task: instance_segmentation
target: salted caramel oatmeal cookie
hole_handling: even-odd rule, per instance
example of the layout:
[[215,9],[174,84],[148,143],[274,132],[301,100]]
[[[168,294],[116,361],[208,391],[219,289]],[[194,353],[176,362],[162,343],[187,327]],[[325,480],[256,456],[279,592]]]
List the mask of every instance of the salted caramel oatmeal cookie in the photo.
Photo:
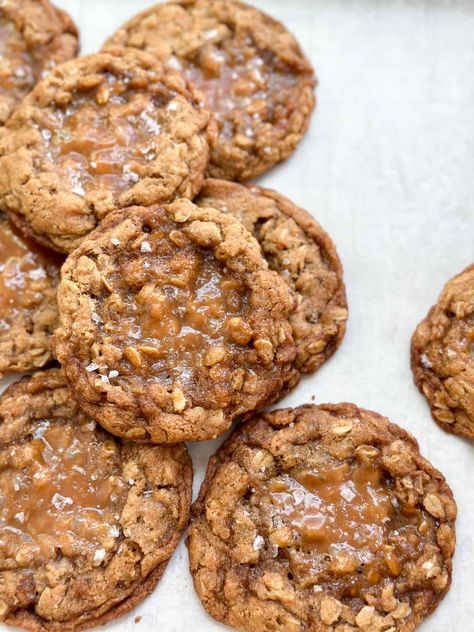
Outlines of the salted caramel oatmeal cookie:
[[211,459],[198,499],[193,506],[188,545],[194,585],[207,611],[218,620],[249,632],[274,631],[347,632],[361,630],[368,632],[411,632],[438,604],[450,586],[455,534],[456,505],[444,477],[420,455],[417,442],[411,435],[376,413],[360,409],[351,404],[298,407],[253,416],[238,428]]
[[187,200],[179,200],[167,206],[137,207],[114,213],[69,257],[63,268],[59,292],[60,326],[55,336],[56,352],[82,408],[112,433],[138,441],[167,442],[210,439],[222,433],[229,427],[233,417],[262,405],[277,396],[294,359],[295,351],[288,317],[295,304],[287,285],[266,264],[257,243],[237,220],[212,208],[199,208]]
[[31,90],[38,80],[45,76],[57,64],[72,58],[78,53],[78,37],[77,30],[70,17],[64,12],[53,7],[48,0],[3,0],[0,4],[0,125],[5,123],[17,103]]
[[52,360],[51,336],[58,323],[58,315],[56,295],[61,259],[56,253],[48,252],[20,235],[3,214],[0,214],[0,377],[8,373],[33,369],[42,367]]
[[474,265],[471,265],[445,285],[436,305],[432,307],[425,319],[418,325],[412,338],[411,353],[411,363],[415,382],[429,403],[433,418],[443,429],[474,440],[474,269]]
[[172,68],[177,68],[204,93],[217,119],[219,130],[218,141],[212,152],[209,172],[211,176],[233,180],[243,180],[255,177],[291,155],[307,128],[315,100],[313,90],[315,82],[312,68],[295,39],[282,24],[258,10],[243,3],[232,0],[184,0],[157,5],[134,17],[109,39],[105,46],[115,45],[130,46],[150,51]]
[[302,373],[312,373],[334,353],[343,338],[348,314],[342,266],[331,238],[309,214],[278,193],[255,185],[246,186],[215,179],[207,179],[195,203],[200,206],[210,206],[233,215],[238,218],[257,240],[271,269],[275,270],[288,284],[297,297],[297,308],[290,317],[297,353],[293,369],[288,375],[288,388],[295,387]]
[[101,429],[79,410],[59,369],[52,369],[24,379],[9,388],[0,399],[0,618],[5,623],[35,631],[75,631],[104,623],[128,611],[146,597],[159,581],[188,521],[191,496],[192,466],[184,445],[166,446],[145,446],[119,441]]
[[176,72],[165,70],[160,62],[147,53],[131,49],[85,56],[57,67],[27,97],[0,131],[0,205],[25,232],[30,232],[45,245],[62,252],[71,252],[110,211],[133,204],[148,205],[181,197],[192,197],[198,192],[209,158],[209,144],[215,137],[215,124],[199,96],[187,88],[183,78]]

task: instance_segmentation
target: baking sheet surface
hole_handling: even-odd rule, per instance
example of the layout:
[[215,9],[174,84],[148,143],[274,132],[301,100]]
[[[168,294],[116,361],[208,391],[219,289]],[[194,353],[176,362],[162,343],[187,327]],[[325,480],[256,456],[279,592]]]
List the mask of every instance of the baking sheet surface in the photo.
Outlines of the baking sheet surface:
[[[347,335],[339,351],[317,374],[306,379],[281,405],[307,404],[314,394],[317,402],[349,401],[381,413],[411,431],[419,441],[422,453],[446,475],[459,505],[458,540],[452,589],[438,610],[419,629],[423,632],[439,632],[454,627],[465,632],[474,632],[474,598],[472,588],[474,561],[474,445],[444,432],[433,423],[426,403],[414,386],[409,365],[409,340],[414,328],[435,301],[444,282],[474,261],[474,0],[253,0],[253,4],[282,20],[298,38],[313,63],[319,79],[317,110],[310,131],[292,158],[260,179],[261,184],[274,188],[311,212],[332,235],[344,264],[350,311]],[[182,541],[156,591],[136,610],[106,627],[109,632],[211,632],[230,629],[209,619],[195,595],[188,570],[186,549]],[[83,53],[92,52],[127,18],[152,4],[149,0],[56,0],[56,4],[69,11],[80,28]],[[200,484],[208,458],[220,441],[190,445],[195,468],[195,489]]]

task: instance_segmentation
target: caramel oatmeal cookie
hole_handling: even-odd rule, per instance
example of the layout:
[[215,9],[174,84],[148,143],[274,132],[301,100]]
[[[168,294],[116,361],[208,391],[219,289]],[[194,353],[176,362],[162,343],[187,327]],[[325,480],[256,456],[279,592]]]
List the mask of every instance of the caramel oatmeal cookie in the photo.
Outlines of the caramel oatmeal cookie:
[[455,537],[456,504],[443,476],[420,455],[417,442],[411,435],[376,413],[345,403],[336,405],[306,406],[253,416],[232,434],[211,460],[198,498],[193,507],[188,546],[195,588],[207,611],[218,620],[251,632],[275,631],[348,632],[358,630],[369,632],[411,632],[439,603],[450,586]]
[[82,408],[112,433],[135,440],[163,443],[214,438],[229,427],[233,417],[262,405],[278,396],[296,354],[288,318],[295,301],[286,285],[266,264],[257,243],[237,220],[212,208],[199,208],[187,200],[180,200],[167,206],[137,207],[114,213],[69,257],[63,268],[59,292],[60,326],[55,335],[55,350]]
[[193,197],[199,190],[209,157],[209,144],[214,140],[215,124],[210,113],[197,94],[187,88],[183,79],[178,73],[164,69],[160,62],[147,53],[131,49],[85,56],[59,66],[27,96],[0,132],[0,205],[25,232],[29,232],[45,245],[62,252],[71,252],[92,229],[111,211],[134,204],[149,205],[181,197]]
[[28,370],[42,367],[52,360],[51,336],[58,323],[58,313],[56,296],[61,259],[56,253],[48,252],[20,236],[4,215],[0,213],[0,377],[8,373]]
[[39,79],[45,76],[57,64],[72,58],[78,53],[78,35],[77,30],[70,17],[64,12],[53,7],[48,0],[2,0],[0,7],[0,125],[5,123],[14,107],[33,87]]
[[342,266],[331,238],[310,215],[276,192],[253,185],[246,186],[215,179],[208,179],[195,202],[198,206],[210,206],[233,215],[238,218],[257,240],[271,269],[275,270],[288,284],[297,297],[297,309],[290,317],[297,353],[293,371],[288,374],[288,388],[294,387],[298,383],[301,373],[312,373],[335,352],[344,336],[348,314]]
[[281,23],[258,10],[243,3],[232,0],[183,0],[157,5],[134,17],[109,39],[106,45],[132,46],[150,51],[165,62],[169,68],[179,69],[205,94],[209,104],[216,116],[219,128],[218,141],[211,154],[210,175],[231,180],[243,180],[253,178],[290,156],[306,131],[315,102],[313,90],[315,83],[312,67],[294,38]]
[[188,521],[191,498],[192,466],[184,445],[166,446],[143,446],[118,440],[101,429],[79,410],[59,369],[52,369],[24,379],[9,388],[0,399],[0,617],[5,623],[35,631],[74,631],[102,624],[130,610],[151,592],[161,577]]
[[432,307],[425,319],[418,325],[412,338],[411,353],[411,362],[415,383],[426,398],[430,406],[433,418],[443,429],[474,440],[474,265],[471,265],[445,285],[436,305]]

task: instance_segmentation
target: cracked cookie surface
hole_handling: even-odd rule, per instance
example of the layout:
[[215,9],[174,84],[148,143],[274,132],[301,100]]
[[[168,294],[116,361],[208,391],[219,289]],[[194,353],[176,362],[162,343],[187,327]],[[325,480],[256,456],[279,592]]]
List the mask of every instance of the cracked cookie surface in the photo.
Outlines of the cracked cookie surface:
[[0,398],[0,619],[7,624],[23,627],[34,632],[47,631],[78,630],[102,624],[128,611],[146,597],[159,581],[188,521],[191,498],[192,465],[184,445],[164,446],[144,446],[120,441],[100,428],[79,410],[60,369],[52,369],[24,379],[10,387]]
[[258,244],[236,219],[211,208],[200,208],[185,199],[163,207],[137,207],[114,213],[69,257],[63,269],[58,298],[61,324],[55,335],[55,350],[82,408],[112,433],[138,441],[167,442],[211,439],[227,430],[233,417],[275,400],[282,388],[296,355],[288,316],[294,308],[294,298],[288,287],[264,261]]
[[46,246],[62,252],[71,252],[81,241],[111,211],[134,204],[147,205],[170,201],[177,197],[193,197],[199,190],[209,157],[209,147],[215,137],[215,122],[197,93],[187,87],[182,75],[166,69],[154,56],[131,48],[84,56],[55,68],[25,99],[0,132],[0,204],[25,234],[29,233]]
[[418,325],[412,338],[411,361],[415,383],[428,401],[434,419],[443,429],[474,440],[474,264],[446,283],[436,305],[432,307],[425,319]]
[[14,228],[4,214],[0,214],[0,377],[11,372],[20,372],[42,367],[52,360],[51,336],[58,323],[58,314],[56,293],[59,282],[61,258],[55,253],[49,252],[39,247],[30,240],[24,239]]
[[193,507],[188,542],[191,571],[197,593],[207,611],[218,620],[250,632],[277,631],[347,632],[361,630],[368,632],[411,632],[438,604],[450,587],[455,537],[454,524],[457,508],[443,476],[420,455],[418,445],[412,436],[383,417],[350,404],[328,404],[264,413],[247,418],[211,459],[201,491]]
[[207,179],[194,203],[200,206],[209,206],[231,214],[237,218],[257,240],[270,267],[284,279],[297,297],[297,308],[290,317],[297,351],[293,371],[287,374],[288,382],[286,388],[291,390],[298,382],[301,375],[313,372],[335,352],[343,339],[348,314],[342,266],[331,238],[311,216],[279,193],[254,185],[245,186],[216,179]]
[[231,180],[243,180],[255,177],[292,154],[307,128],[315,102],[313,90],[315,82],[312,68],[295,39],[281,23],[249,5],[231,0],[184,0],[157,5],[133,18],[108,40],[107,45],[131,46],[150,51],[172,68],[177,68],[204,93],[217,119],[219,130],[218,141],[212,152],[208,175]]
[[70,17],[64,12],[55,8],[46,0],[3,0],[0,9],[0,125],[5,123],[15,106],[34,86],[42,78],[57,64],[72,58],[78,53],[78,35],[77,30]]

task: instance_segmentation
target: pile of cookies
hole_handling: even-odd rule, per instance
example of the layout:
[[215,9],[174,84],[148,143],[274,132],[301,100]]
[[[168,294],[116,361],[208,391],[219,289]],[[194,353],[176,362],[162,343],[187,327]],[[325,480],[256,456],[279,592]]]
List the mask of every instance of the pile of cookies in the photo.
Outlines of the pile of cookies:
[[[281,23],[236,0],[177,0],[154,6],[129,21],[94,54],[78,57],[77,32],[69,17],[44,0],[4,0],[0,6],[0,212],[0,374],[36,371],[9,387],[0,400],[0,619],[30,630],[77,630],[101,624],[130,610],[153,590],[189,521],[189,564],[201,603],[214,618],[248,631],[288,630],[393,632],[413,630],[438,604],[450,586],[456,506],[444,477],[421,456],[413,437],[381,416],[349,404],[305,406],[266,413],[257,411],[281,399],[334,353],[343,339],[348,312],[341,264],[331,238],[311,215],[278,193],[239,182],[251,179],[289,157],[306,131],[315,102],[313,69],[294,38]],[[469,325],[469,306],[451,290],[415,336],[413,358],[416,377],[434,404],[436,419],[467,435],[474,408],[472,391],[454,345],[453,376],[441,383],[432,377],[445,339],[463,340]],[[221,436],[238,417],[241,423],[209,462],[206,478],[191,513],[192,464],[182,441],[201,441]],[[445,315],[454,300],[457,321]],[[469,278],[458,281],[461,298]]]

